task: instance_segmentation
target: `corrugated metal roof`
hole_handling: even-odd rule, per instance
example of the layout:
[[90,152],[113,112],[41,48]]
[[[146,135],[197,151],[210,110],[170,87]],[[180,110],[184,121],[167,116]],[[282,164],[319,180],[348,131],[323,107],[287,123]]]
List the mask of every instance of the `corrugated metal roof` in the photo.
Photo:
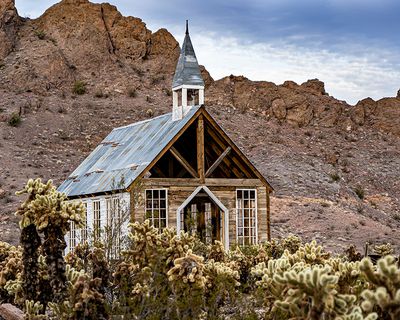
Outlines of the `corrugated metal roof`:
[[197,85],[204,86],[204,82],[202,77],[196,56],[194,51],[188,31],[187,31],[182,47],[179,59],[177,64],[172,86],[173,88],[177,87],[181,85]]
[[191,108],[187,114],[182,120],[172,121],[172,114],[170,113],[148,120],[135,123],[127,126],[114,129],[60,186],[58,190],[65,193],[70,197],[104,192],[128,188],[143,172],[148,165],[167,145],[194,115],[201,106],[196,106]]

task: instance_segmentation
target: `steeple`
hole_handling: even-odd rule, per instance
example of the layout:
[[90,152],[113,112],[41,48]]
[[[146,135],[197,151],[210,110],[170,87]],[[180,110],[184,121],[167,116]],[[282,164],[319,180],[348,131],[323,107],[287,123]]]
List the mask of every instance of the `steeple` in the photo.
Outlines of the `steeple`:
[[176,120],[182,119],[183,116],[190,110],[191,106],[204,104],[204,83],[197,60],[190,37],[189,33],[188,20],[186,20],[186,27],[185,36],[174,76],[172,85],[173,97],[173,119]]

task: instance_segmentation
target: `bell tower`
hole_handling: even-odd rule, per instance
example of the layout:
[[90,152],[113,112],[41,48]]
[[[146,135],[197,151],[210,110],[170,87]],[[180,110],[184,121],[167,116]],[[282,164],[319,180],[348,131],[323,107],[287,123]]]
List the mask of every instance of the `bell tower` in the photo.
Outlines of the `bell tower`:
[[173,101],[173,109],[172,116],[173,120],[180,120],[185,116],[192,106],[204,104],[204,83],[197,60],[189,34],[188,24],[188,20],[186,20],[186,31],[184,40],[175,72],[172,85]]

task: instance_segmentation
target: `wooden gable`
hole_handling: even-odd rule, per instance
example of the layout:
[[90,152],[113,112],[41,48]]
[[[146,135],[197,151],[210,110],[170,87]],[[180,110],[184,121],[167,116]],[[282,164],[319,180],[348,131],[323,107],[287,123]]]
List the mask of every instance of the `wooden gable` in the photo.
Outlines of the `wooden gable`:
[[152,178],[198,178],[202,184],[206,178],[250,179],[260,179],[269,190],[273,190],[269,183],[228,136],[205,109],[201,107],[181,130],[159,154],[148,166],[144,172],[149,172]]

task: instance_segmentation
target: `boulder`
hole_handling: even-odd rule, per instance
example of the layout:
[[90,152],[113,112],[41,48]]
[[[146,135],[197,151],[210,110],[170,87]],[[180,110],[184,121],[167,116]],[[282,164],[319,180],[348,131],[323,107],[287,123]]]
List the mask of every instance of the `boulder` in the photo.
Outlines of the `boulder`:
[[9,320],[22,320],[24,319],[24,315],[22,311],[16,307],[11,304],[7,303],[5,304],[1,304],[0,307],[0,319]]
[[318,95],[325,95],[327,94],[325,90],[324,84],[325,83],[317,79],[311,79],[301,84],[301,87],[308,90],[310,92],[314,93]]
[[272,107],[271,105],[273,115],[279,120],[281,121],[285,119],[287,114],[286,105],[283,99],[279,98],[277,99],[275,99],[272,103]]

